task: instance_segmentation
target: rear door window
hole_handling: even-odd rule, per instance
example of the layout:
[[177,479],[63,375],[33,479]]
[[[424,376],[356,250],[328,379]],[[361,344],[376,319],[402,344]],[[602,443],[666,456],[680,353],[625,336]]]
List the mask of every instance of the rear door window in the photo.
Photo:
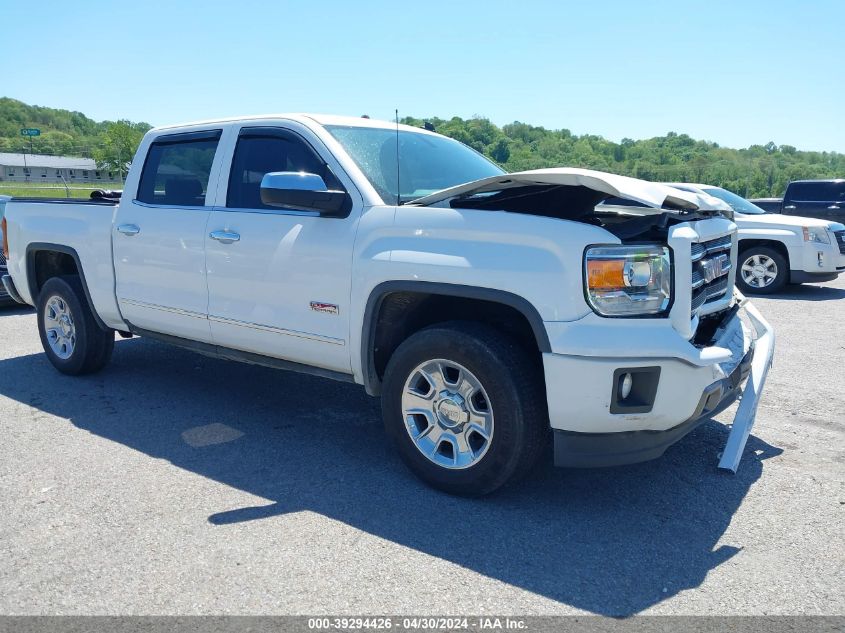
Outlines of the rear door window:
[[205,132],[169,135],[159,137],[150,147],[141,176],[137,198],[141,202],[158,205],[185,206],[190,207],[205,206],[207,189],[212,165],[221,134],[220,130]]

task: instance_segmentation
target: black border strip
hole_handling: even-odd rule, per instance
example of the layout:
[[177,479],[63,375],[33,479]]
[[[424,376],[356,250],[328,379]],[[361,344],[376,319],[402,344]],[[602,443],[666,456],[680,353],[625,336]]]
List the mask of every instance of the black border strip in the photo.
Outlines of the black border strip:
[[418,292],[436,295],[443,295],[488,301],[509,306],[523,314],[529,322],[539,349],[541,353],[551,353],[551,346],[543,320],[534,305],[525,298],[507,291],[489,288],[445,283],[408,280],[397,280],[383,282],[374,287],[367,301],[362,325],[361,364],[363,383],[368,394],[375,396],[380,394],[381,382],[377,375],[373,350],[377,320],[375,316],[379,313],[383,300],[390,294],[397,292]]

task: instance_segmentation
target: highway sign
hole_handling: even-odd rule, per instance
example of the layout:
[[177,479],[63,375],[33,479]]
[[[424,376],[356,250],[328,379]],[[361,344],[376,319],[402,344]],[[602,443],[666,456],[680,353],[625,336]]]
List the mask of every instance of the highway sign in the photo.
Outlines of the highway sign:
[[20,130],[21,136],[30,136],[28,137],[40,136],[41,130],[37,128],[25,128]]

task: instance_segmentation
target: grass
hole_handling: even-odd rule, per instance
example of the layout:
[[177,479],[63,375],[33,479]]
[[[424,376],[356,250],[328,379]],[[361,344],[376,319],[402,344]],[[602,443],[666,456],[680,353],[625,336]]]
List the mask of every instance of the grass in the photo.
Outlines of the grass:
[[54,197],[89,198],[92,191],[99,189],[115,189],[119,190],[123,188],[122,182],[102,182],[82,184],[69,183],[67,191],[62,184],[34,182],[0,182],[0,195],[27,197]]

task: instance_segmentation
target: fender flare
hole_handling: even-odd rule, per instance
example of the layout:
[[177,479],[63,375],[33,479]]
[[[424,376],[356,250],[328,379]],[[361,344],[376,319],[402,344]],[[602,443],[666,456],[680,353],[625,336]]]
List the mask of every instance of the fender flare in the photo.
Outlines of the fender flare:
[[487,301],[508,306],[518,311],[527,319],[541,353],[551,353],[551,347],[547,332],[541,316],[533,304],[523,297],[507,291],[497,289],[446,283],[409,280],[385,281],[375,286],[368,297],[363,318],[361,344],[361,366],[363,383],[368,394],[375,396],[380,394],[381,383],[375,367],[375,356],[373,352],[377,322],[376,316],[379,312],[385,297],[396,292],[414,292]]
[[95,309],[89,290],[80,258],[75,249],[65,245],[40,242],[34,242],[27,245],[25,255],[28,288],[33,302],[37,303],[38,293],[36,287],[35,261],[37,252],[49,251],[62,253],[71,256],[75,262],[88,306],[92,313],[95,321],[100,328],[106,331],[110,329],[102,320]]

